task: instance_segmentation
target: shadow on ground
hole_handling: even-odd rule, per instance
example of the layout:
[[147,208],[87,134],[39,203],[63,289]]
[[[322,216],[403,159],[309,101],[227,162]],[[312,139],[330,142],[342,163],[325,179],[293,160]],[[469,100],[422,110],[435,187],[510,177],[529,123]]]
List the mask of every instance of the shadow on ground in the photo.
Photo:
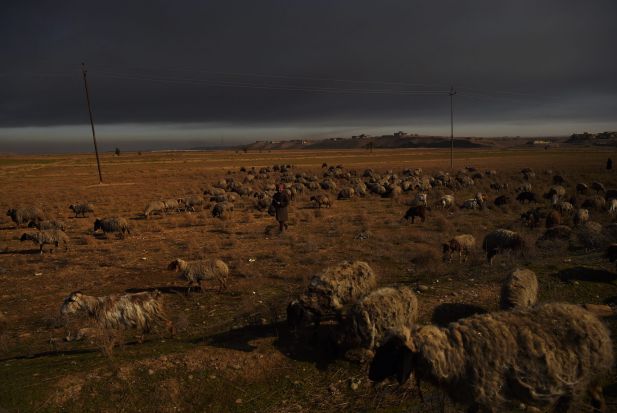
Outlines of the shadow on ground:
[[557,277],[562,281],[566,282],[579,281],[585,281],[601,283],[613,283],[617,278],[617,274],[606,270],[594,268],[582,267],[579,266],[562,270],[557,273]]
[[251,325],[237,329],[233,329],[197,340],[210,346],[248,352],[253,352],[257,347],[250,342],[259,338],[277,337],[273,344],[276,349],[293,360],[314,363],[318,369],[324,370],[333,362],[343,354],[334,342],[332,333],[333,325],[322,325],[306,330],[304,334],[295,334],[288,326],[286,322],[278,322],[273,324],[261,325]]
[[474,305],[461,303],[445,303],[439,305],[434,309],[431,320],[431,322],[440,326],[445,326],[452,322],[478,314],[486,314],[488,311],[482,307]]

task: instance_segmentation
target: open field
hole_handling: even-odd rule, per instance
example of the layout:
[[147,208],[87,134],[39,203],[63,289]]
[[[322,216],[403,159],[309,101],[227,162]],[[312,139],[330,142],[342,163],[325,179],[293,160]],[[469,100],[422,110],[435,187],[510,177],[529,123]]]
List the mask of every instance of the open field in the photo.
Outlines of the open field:
[[[514,188],[524,182],[519,171],[528,166],[538,174],[531,181],[538,196],[546,192],[555,173],[565,177],[568,196],[575,195],[575,183],[600,181],[608,188],[617,188],[617,174],[604,170],[605,159],[615,153],[589,149],[472,150],[457,151],[454,161],[455,171],[471,164],[479,170],[497,169],[497,176],[477,179],[475,185],[455,191],[458,204],[480,191],[489,195],[489,207],[481,211],[431,209],[424,224],[400,221],[415,192],[403,192],[399,198],[383,198],[375,195],[334,202],[331,209],[315,209],[309,202],[310,195],[323,191],[303,192],[291,203],[289,231],[279,235],[273,218],[255,209],[253,197],[238,197],[231,219],[213,219],[209,208],[142,219],[141,214],[148,201],[198,195],[222,178],[242,182],[246,174],[239,169],[291,163],[291,174],[305,172],[323,179],[323,162],[362,174],[367,167],[381,173],[391,169],[400,176],[404,168],[422,168],[426,174],[449,170],[449,150],[375,150],[281,151],[265,153],[203,152],[161,152],[102,156],[104,184],[99,186],[94,155],[7,156],[0,158],[0,206],[2,210],[29,205],[41,206],[51,217],[65,221],[71,242],[69,250],[40,254],[36,245],[18,239],[29,228],[16,228],[4,211],[0,223],[0,310],[6,317],[6,332],[0,336],[0,411],[111,411],[303,412],[314,411],[461,412],[441,392],[427,385],[422,405],[414,388],[387,384],[376,388],[367,380],[367,366],[332,353],[314,340],[295,341],[284,324],[286,303],[303,290],[311,276],[343,260],[364,260],[380,275],[380,285],[426,286],[418,296],[422,323],[435,321],[435,311],[453,303],[471,304],[489,311],[497,309],[500,282],[513,268],[525,266],[536,272],[540,283],[540,300],[617,305],[617,272],[602,254],[607,244],[617,239],[606,232],[596,244],[574,231],[571,240],[534,244],[546,229],[524,227],[518,217],[531,207],[514,202]],[[86,324],[84,320],[64,320],[58,312],[64,298],[75,289],[94,296],[153,290],[161,291],[178,332],[173,338],[152,333],[140,344],[130,332],[116,340],[122,344],[110,353],[109,340],[62,341],[67,331]],[[479,241],[494,228],[507,228],[521,232],[530,245],[523,256],[499,254],[490,268],[480,250],[466,263],[442,263],[440,245],[456,234],[471,233]],[[219,294],[213,284],[203,292],[186,292],[186,284],[166,267],[175,258],[195,259],[218,257],[230,264],[229,290]],[[129,219],[132,234],[125,238],[92,236],[94,217],[119,216]],[[87,218],[74,218],[68,206],[79,201],[92,202],[96,213]],[[609,411],[617,411],[617,375],[604,383]],[[604,210],[591,210],[591,219],[605,225],[616,220]],[[256,189],[279,180],[279,172],[269,172],[269,180],[256,180],[251,186]],[[507,192],[513,202],[501,208],[493,206],[492,199]],[[435,188],[428,199],[431,206],[447,190]],[[495,181],[509,184],[508,191],[495,191],[488,186]],[[615,335],[617,320],[606,319]],[[588,411],[590,406],[577,406],[575,411]],[[594,193],[577,197],[579,203]],[[339,190],[346,181],[338,179]]]

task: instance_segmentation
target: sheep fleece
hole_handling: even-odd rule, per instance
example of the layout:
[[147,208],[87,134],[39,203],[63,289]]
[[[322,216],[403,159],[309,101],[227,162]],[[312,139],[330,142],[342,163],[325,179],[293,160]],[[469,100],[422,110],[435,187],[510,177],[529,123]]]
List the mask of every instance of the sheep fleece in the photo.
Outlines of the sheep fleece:
[[391,335],[403,335],[413,327],[418,316],[418,300],[411,289],[404,287],[397,288],[385,287],[371,292],[354,305],[350,313],[352,334],[360,340],[361,346],[371,349],[377,347]]
[[570,394],[574,400],[581,399],[589,387],[612,368],[614,361],[613,349],[609,331],[596,317],[579,306],[568,304],[546,304],[530,310],[510,312],[506,311],[475,316],[451,324],[445,329],[432,326],[423,327],[414,334],[413,339],[416,349],[420,352],[419,371],[429,370],[438,382],[447,383],[447,391],[453,399],[468,404],[476,400],[480,405],[496,407],[520,402],[537,407],[545,407],[555,403],[560,396]]
[[507,277],[502,286],[500,300],[500,307],[505,310],[512,309],[519,309],[531,307],[536,304],[538,292],[538,281],[534,272],[528,269],[517,269]]

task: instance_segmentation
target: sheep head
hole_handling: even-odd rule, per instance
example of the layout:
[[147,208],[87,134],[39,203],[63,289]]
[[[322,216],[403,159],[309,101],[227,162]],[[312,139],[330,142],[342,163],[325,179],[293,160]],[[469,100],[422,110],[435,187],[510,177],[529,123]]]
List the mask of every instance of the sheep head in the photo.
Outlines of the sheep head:
[[61,313],[63,316],[66,315],[73,314],[81,308],[82,304],[82,299],[83,295],[80,291],[75,291],[68,295],[65,299],[61,308]]
[[369,368],[369,379],[376,382],[380,382],[389,377],[395,376],[399,384],[405,383],[410,377],[415,365],[416,353],[410,349],[405,339],[398,336],[394,336],[388,340],[381,346],[377,350]]

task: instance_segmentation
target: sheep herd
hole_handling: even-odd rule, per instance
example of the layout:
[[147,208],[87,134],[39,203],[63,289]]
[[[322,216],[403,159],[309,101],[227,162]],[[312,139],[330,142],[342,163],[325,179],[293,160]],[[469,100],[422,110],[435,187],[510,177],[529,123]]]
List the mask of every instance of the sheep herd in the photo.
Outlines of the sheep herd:
[[[455,401],[469,407],[470,411],[496,411],[510,406],[566,411],[570,405],[589,396],[597,411],[605,411],[601,383],[614,364],[613,347],[608,329],[596,316],[581,306],[565,303],[538,303],[539,283],[533,271],[523,268],[514,269],[503,281],[500,293],[500,311],[476,315],[453,322],[447,326],[421,325],[418,320],[422,301],[408,285],[383,285],[377,273],[366,261],[345,262],[329,267],[311,278],[303,293],[290,301],[287,307],[287,321],[296,338],[319,327],[324,321],[333,327],[331,341],[344,351],[362,347],[371,361],[367,376],[376,383],[393,376],[401,385],[411,378],[429,382],[442,389]],[[419,168],[379,173],[367,168],[363,173],[324,163],[322,177],[297,170],[290,165],[256,168],[241,168],[242,180],[229,176],[216,182],[197,195],[181,196],[148,202],[141,215],[144,219],[178,213],[192,213],[209,207],[212,218],[227,219],[248,203],[257,211],[267,211],[276,188],[275,181],[284,183],[291,200],[302,193],[314,208],[336,208],[336,203],[369,196],[394,199],[412,193],[400,222],[410,220],[412,225],[422,225],[431,219],[431,214],[490,213],[515,202],[527,207],[516,224],[535,229],[544,223],[546,231],[536,242],[552,239],[570,239],[573,233],[584,233],[581,239],[598,243],[590,234],[600,234],[608,230],[590,218],[600,214],[617,215],[617,190],[607,189],[601,182],[570,182],[560,174],[552,174],[551,186],[542,194],[533,191],[539,175],[529,168],[522,169],[517,178],[521,183],[511,192],[512,185],[499,180],[497,170],[479,171],[471,166],[452,174],[439,171],[429,175]],[[163,304],[163,295],[158,291],[93,297],[76,290],[67,296],[61,308],[62,316],[83,312],[99,326],[109,329],[136,329],[143,335],[160,326],[174,335],[175,328]],[[535,245],[520,232],[506,228],[495,228],[485,233],[480,246],[472,234],[445,235],[440,244],[444,262],[451,263],[456,256],[459,265],[466,263],[481,247],[489,266],[501,253],[522,253]],[[51,218],[38,207],[9,208],[7,214],[16,225],[36,228],[37,232],[23,234],[20,240],[36,243],[42,255],[44,245],[51,250],[70,247],[65,224]],[[188,283],[187,294],[193,286],[203,290],[203,283],[217,283],[219,292],[228,289],[229,265],[217,258],[188,261],[177,257],[166,268],[177,272]],[[130,222],[124,217],[95,218],[93,230],[124,237],[131,234]],[[75,217],[86,217],[96,209],[91,203],[69,205]],[[603,246],[611,263],[617,261],[617,243]],[[481,180],[489,180],[494,197],[474,188]],[[457,202],[457,192],[476,193]]]

